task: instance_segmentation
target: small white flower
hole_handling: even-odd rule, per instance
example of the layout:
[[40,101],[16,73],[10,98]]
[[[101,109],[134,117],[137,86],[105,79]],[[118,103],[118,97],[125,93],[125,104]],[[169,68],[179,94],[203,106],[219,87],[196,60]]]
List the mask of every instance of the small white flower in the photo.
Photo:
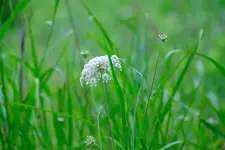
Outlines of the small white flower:
[[89,51],[87,50],[82,50],[80,53],[81,56],[85,59],[88,57],[89,53]]
[[85,141],[86,145],[88,146],[96,144],[95,140],[93,136],[87,136],[87,137]]
[[217,124],[218,122],[218,120],[211,118],[210,117],[207,121],[208,123],[213,124]]
[[93,77],[88,80],[90,81],[85,84],[90,84],[90,86],[96,86],[97,84],[97,82],[95,78]]
[[[102,81],[107,83],[110,79],[111,81],[111,70],[109,60],[107,55],[103,56],[96,57],[92,59],[86,64],[85,63],[84,68],[82,71],[80,79],[80,82],[82,86],[86,84],[87,85],[93,86],[97,86],[97,81],[102,80]],[[112,55],[111,57],[112,63],[114,66],[114,68],[118,68],[121,72],[122,70],[121,63],[119,59],[116,55]]]
[[93,20],[94,16],[89,16],[88,19],[89,21]]
[[163,43],[167,41],[168,37],[168,35],[166,34],[158,34],[158,35],[160,39]]
[[64,122],[64,118],[63,117],[59,117],[56,119],[60,122]]
[[178,119],[182,120],[187,121],[189,120],[189,116],[180,115],[179,114]]
[[102,77],[103,82],[107,82],[112,79],[111,78],[107,73],[106,73],[105,72],[102,76]]
[[45,23],[45,24],[50,25],[54,24],[53,23],[51,20],[47,20]]

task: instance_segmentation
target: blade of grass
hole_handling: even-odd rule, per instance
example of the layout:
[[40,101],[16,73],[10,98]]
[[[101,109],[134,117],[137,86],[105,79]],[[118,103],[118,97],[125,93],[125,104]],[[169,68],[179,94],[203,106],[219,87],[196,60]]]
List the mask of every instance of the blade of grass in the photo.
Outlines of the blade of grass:
[[[138,130],[137,131],[136,126],[138,129],[137,123],[137,117],[138,119],[137,113],[138,105],[141,98],[142,90],[143,90],[144,82],[146,81],[143,76],[142,73],[141,73],[137,70],[131,66],[129,65],[125,62],[121,60],[123,62],[121,63],[127,66],[125,67],[128,67],[134,72],[140,76],[141,82],[140,86],[137,93],[136,100],[135,102],[133,114],[134,114],[134,118],[132,126],[132,135],[131,139],[132,143],[131,144],[132,150],[134,147],[136,138],[138,133]],[[127,77],[125,80],[128,81]],[[127,86],[131,87],[131,85],[129,85]],[[133,92],[132,92],[130,93],[135,93]],[[127,85],[127,82],[126,83]]]
[[[120,99],[120,103],[122,114],[123,133],[123,140],[125,149],[128,149],[129,145],[130,147],[129,142],[130,138],[128,134],[129,132],[127,120],[125,105],[125,99],[122,88],[121,87],[117,79],[112,62],[111,58],[111,54],[114,53],[119,57],[120,57],[120,55],[114,45],[108,34],[105,30],[101,23],[97,18],[91,11],[88,6],[83,2],[85,1],[81,1],[81,3],[90,16],[94,16],[93,20],[98,27],[102,33],[102,34],[104,37],[105,42],[105,46],[107,50],[108,58],[109,58],[110,66],[112,72],[112,76],[113,78],[114,84],[116,88],[117,93]],[[108,47],[109,45],[109,49]]]
[[225,133],[224,133],[214,126],[208,123],[205,119],[201,118],[200,117],[200,122],[203,123],[204,127],[205,126],[213,132],[214,134],[219,136],[223,138],[224,140],[225,138]]
[[97,115],[97,119],[98,131],[98,132],[99,146],[100,150],[102,150],[102,141],[100,129],[100,115],[102,110],[102,106],[100,106],[99,111]]
[[4,101],[6,104],[7,107],[8,105],[7,106],[8,101],[8,97],[7,92],[6,85],[5,81],[8,81],[5,79],[5,75],[4,62],[2,56],[3,58],[2,53],[0,53],[0,69],[1,75],[0,73],[1,77],[2,91],[4,99]]
[[206,98],[211,105],[211,106],[215,112],[218,118],[223,125],[224,129],[225,127],[225,119],[224,121],[225,115],[225,110],[220,108],[221,107],[215,107],[215,106],[212,102],[207,96]]
[[162,76],[159,83],[161,83],[158,85],[163,87],[172,76],[173,76],[180,66],[189,55],[190,53],[190,51],[187,51],[185,55],[177,62],[175,67],[168,73],[169,72],[164,73],[166,74],[166,76]]
[[[46,146],[51,147],[53,146],[53,142],[51,136],[52,138],[51,133],[52,133],[51,131],[52,125],[51,127],[52,123],[52,118],[50,118],[54,115],[49,115],[45,112],[44,111],[40,113],[38,111],[41,121],[42,119],[42,124],[41,122],[40,127],[43,139],[45,142],[43,146],[46,147]],[[40,92],[40,103],[41,108],[45,108],[49,107],[50,99],[47,94],[46,96],[44,93],[45,92]],[[43,89],[40,85],[40,90],[42,91]]]
[[31,48],[31,52],[33,67],[34,68],[33,71],[34,71],[33,73],[35,77],[39,77],[40,71],[38,64],[38,62],[36,52],[35,44],[33,36],[33,32],[32,27],[31,18],[30,16],[28,26],[28,30],[30,42]]
[[[34,107],[35,103],[35,99],[34,95],[35,91],[35,86],[33,83],[32,86],[31,85],[30,90],[27,96],[24,101],[26,103],[24,104],[23,105],[20,101],[20,104],[19,102],[17,106],[28,105],[33,106],[31,107],[23,107],[22,110],[24,112],[22,118],[23,116],[23,125],[21,131],[22,135],[21,142],[21,149],[27,149],[31,147],[32,147],[32,145],[29,137],[29,133],[31,125],[30,122],[34,108],[31,108]],[[12,105],[17,103],[11,103],[11,105]],[[25,143],[22,141],[26,141]]]
[[136,21],[136,20],[138,16],[139,15],[134,15],[136,16],[132,16],[128,18],[124,19],[117,17],[116,16],[116,20],[121,24],[118,25],[123,25],[127,27],[132,33],[135,33],[137,29],[135,25],[133,25],[135,24],[130,22],[132,21]]
[[1,2],[2,6],[0,6],[1,11],[0,14],[0,22],[1,22],[3,18],[3,14],[5,7],[3,6],[6,6],[6,0],[3,0],[3,2]]
[[54,65],[50,68],[45,71],[45,72],[41,74],[40,79],[41,80],[43,85],[45,85],[47,83],[54,72],[55,68],[58,64],[67,51],[69,43],[70,43],[70,39],[65,45],[62,50]]
[[163,150],[168,149],[173,146],[179,144],[183,143],[183,141],[179,140],[180,141],[176,141],[168,144],[159,150]]
[[[30,0],[22,0],[16,7],[12,13],[14,17],[18,16],[19,13],[29,4]],[[7,31],[7,29],[8,31],[11,24],[13,21],[13,17],[9,17],[11,18],[8,18],[4,25],[1,27],[0,34],[0,41],[1,41]]]
[[52,25],[50,27],[50,31],[48,35],[47,36],[47,42],[45,50],[43,55],[41,59],[39,67],[42,68],[42,66],[45,60],[47,52],[48,52],[49,48],[48,49],[50,41],[52,36],[55,23],[55,20],[58,9],[59,4],[60,0],[55,0],[55,4],[52,17]]
[[[10,58],[14,61],[16,62],[14,63],[20,63],[21,62],[21,58],[13,54],[8,54],[9,59]],[[28,61],[24,60],[24,66],[30,71],[31,71],[32,74],[35,75],[34,72],[35,71],[32,67]],[[10,59],[10,61],[11,61],[11,60]]]
[[20,96],[20,100],[23,101],[23,96],[24,98],[23,94],[24,94],[23,88],[24,88],[23,84],[24,80],[24,74],[23,76],[24,70],[24,60],[25,44],[25,26],[23,21],[22,20],[21,26],[21,30],[20,45],[20,55],[21,59],[19,68],[19,82]]
[[[69,0],[66,0],[66,4],[68,12],[69,19],[73,30],[74,32],[73,31],[74,35],[73,33],[74,37],[74,40],[76,41],[74,41],[76,45],[78,53],[79,55],[81,51],[79,38],[77,33],[77,29],[75,25],[74,19],[72,15],[72,11],[69,3]],[[76,55],[76,51],[74,51],[74,54],[72,59],[73,61],[72,65],[75,65]]]
[[[127,121],[125,106],[125,100],[122,88],[121,87],[116,76],[113,64],[111,59],[111,55],[110,51],[107,47],[107,43],[106,46],[108,53],[108,58],[110,63],[110,67],[112,72],[112,76],[113,78],[114,84],[116,88],[117,93],[120,99],[120,102],[122,114],[122,119],[123,133],[123,137],[124,147],[125,149],[129,149],[129,141],[128,130],[129,132]],[[109,41],[106,42],[109,44]]]
[[[73,142],[73,134],[74,136],[73,129],[73,123],[72,118],[68,118],[68,146],[72,146]],[[68,99],[67,100],[67,104],[68,114],[70,114],[70,116],[73,112],[72,101],[71,93],[69,89],[67,89],[67,95]]]
[[3,150],[7,149],[6,148],[4,137],[4,136],[2,132],[3,131],[0,131],[0,135],[1,147]]
[[[47,49],[48,52],[46,52],[46,57],[51,50],[55,50],[55,47],[56,49],[59,45],[60,47],[60,45],[63,41],[67,41],[68,39],[68,37],[70,37],[74,31],[72,30],[68,30],[63,37],[58,39],[58,40],[48,47],[48,51]],[[41,67],[39,64],[39,69],[40,71]],[[40,65],[41,63],[42,59],[41,61],[40,59]],[[43,65],[43,62],[42,63]]]
[[11,141],[10,136],[12,132],[11,129],[12,129],[12,125],[10,119],[10,108],[8,96],[7,93],[8,95],[7,91],[6,84],[5,80],[6,82],[7,80],[5,76],[5,72],[4,63],[2,56],[2,53],[0,53],[0,68],[1,76],[2,90],[4,101],[6,111],[6,115],[7,119],[6,117],[8,127],[8,131],[6,137],[7,135],[9,140],[8,143],[8,149],[11,148]]
[[119,58],[120,56],[118,52],[116,48],[115,50],[115,47],[113,43],[108,34],[101,23],[97,18],[96,15],[95,17],[94,15],[90,9],[84,2],[85,1],[81,0],[81,3],[89,15],[92,16],[94,16],[93,18],[93,19],[95,23],[99,28],[103,35],[106,40],[107,41],[111,51],[111,53],[115,53]]
[[[146,107],[143,112],[144,116],[143,114],[141,129],[140,133],[140,137],[144,136],[142,135],[144,131],[144,121],[146,120],[146,116],[148,112],[150,101],[151,95],[152,97],[152,92],[153,88],[156,75],[158,64],[160,56],[160,53],[159,53],[157,58],[155,67],[153,76],[152,83],[148,96],[147,103]],[[139,143],[140,140],[138,138],[137,143]],[[137,144],[135,145],[139,146],[139,144]],[[134,149],[139,149],[138,147]]]
[[[56,115],[58,114],[53,113],[53,119],[54,131],[56,135],[57,141],[57,147],[63,147],[64,144],[66,144],[66,140],[64,130],[63,130],[65,127],[64,118],[60,116]],[[57,92],[58,93],[57,96],[58,94],[57,106],[56,108],[58,112],[62,112],[62,108],[64,107],[63,104],[64,100],[65,102],[64,96],[65,94],[64,90],[65,92],[64,88],[59,88]]]
[[9,9],[10,9],[11,16],[14,20],[13,8],[13,4],[12,0],[8,0]]
[[181,74],[178,79],[176,83],[172,93],[166,105],[163,109],[163,111],[160,117],[163,121],[163,119],[169,110],[171,109],[172,105],[173,99],[178,89],[179,88],[184,77],[187,72],[188,69],[193,59],[195,54],[198,49],[200,40],[201,40],[203,34],[203,30],[201,30],[199,35],[199,39],[196,45],[191,49],[191,53],[181,73]]
[[214,64],[216,68],[220,71],[223,76],[225,77],[225,67],[220,64],[216,61],[210,57],[202,53],[196,53],[196,55],[201,57],[207,60],[213,64]]
[[[65,136],[64,131],[63,129],[65,128],[64,123],[64,118],[60,117],[62,116],[58,116],[55,114],[53,114],[53,117],[54,121],[53,119],[55,131],[57,139],[57,147],[63,147],[64,145],[65,143],[66,145],[66,140]],[[62,120],[62,121],[60,120],[61,118]]]
[[[57,146],[59,147],[63,147],[64,144],[66,144],[66,140],[64,130],[63,130],[65,127],[64,118],[60,116],[59,116],[55,113],[53,113],[53,119],[54,127],[57,139]],[[59,98],[62,98],[60,94]],[[59,100],[62,101],[62,99]],[[60,107],[59,104],[58,107]]]
[[105,53],[106,51],[106,50],[103,42],[102,42],[93,35],[94,34],[88,33],[89,37],[90,37],[95,40],[95,41],[99,46],[100,47],[104,50]]
[[[157,129],[156,127],[153,134],[153,137],[156,137],[155,133],[156,134],[158,134],[160,127],[160,125],[163,121],[166,115],[172,108],[173,99],[177,91],[180,86],[182,81],[184,78],[185,74],[186,74],[189,67],[193,59],[195,54],[198,49],[200,40],[201,40],[203,34],[203,30],[201,30],[199,35],[199,39],[197,43],[194,47],[190,50],[191,52],[185,65],[177,81],[170,97],[166,104],[163,108],[162,112],[159,116],[159,118],[161,119],[157,120],[156,125]],[[154,140],[153,139],[150,143],[150,147],[151,145]]]
[[[100,22],[97,18],[96,15],[93,19],[96,25],[98,26],[107,42],[107,46],[108,44],[109,48],[110,49],[106,48],[108,52],[107,51],[110,62],[110,64],[113,76],[114,84],[116,87],[117,93],[120,98],[120,103],[122,112],[122,116],[123,132],[123,140],[125,149],[127,149],[129,145],[128,146],[129,141],[128,137],[128,129],[126,116],[125,105],[125,100],[122,89],[119,84],[114,71],[111,60],[111,53],[115,52],[117,56],[120,56],[117,50],[115,51],[114,52],[115,48],[114,45],[110,38],[108,34],[105,30]],[[90,16],[94,16],[93,14],[86,4],[82,1],[81,2],[83,6]]]
[[[12,132],[13,134],[13,140],[15,145],[20,144],[18,143],[19,139],[19,132],[21,128],[21,114],[20,112],[21,110],[19,106],[14,106],[16,105],[12,106],[13,110],[12,108],[13,112],[13,120],[12,118],[13,126],[13,130],[12,128],[13,132]],[[14,80],[10,80],[9,83],[10,84],[13,91],[12,94],[13,92],[13,98],[14,102],[19,103],[20,101],[20,99],[18,99],[19,95],[19,93],[17,89],[16,82]]]
[[224,110],[220,110],[220,111],[215,110],[218,118],[219,118],[220,122],[224,125],[222,126],[225,127],[225,119],[224,121],[225,115],[225,111]]
[[[82,121],[89,125],[95,127],[93,128],[97,128],[98,127],[94,124],[93,124],[89,121],[80,117],[76,116],[72,114],[61,112],[63,113],[56,111],[48,109],[40,108],[39,108],[35,106],[34,105],[27,102],[26,104],[16,103],[14,103],[10,102],[10,105],[16,105],[21,107],[25,109],[29,108],[32,109],[36,110],[37,111],[49,113],[56,114],[59,116],[61,116],[67,118],[71,118],[77,121]],[[26,99],[28,99],[27,97]]]

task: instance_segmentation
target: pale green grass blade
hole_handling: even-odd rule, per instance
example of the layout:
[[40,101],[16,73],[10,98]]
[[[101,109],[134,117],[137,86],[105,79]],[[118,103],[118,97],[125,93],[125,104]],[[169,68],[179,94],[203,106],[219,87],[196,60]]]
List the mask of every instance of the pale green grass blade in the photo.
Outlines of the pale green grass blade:
[[176,141],[168,144],[159,150],[164,150],[168,149],[173,146],[179,144],[180,144],[184,141],[179,140],[181,141]]

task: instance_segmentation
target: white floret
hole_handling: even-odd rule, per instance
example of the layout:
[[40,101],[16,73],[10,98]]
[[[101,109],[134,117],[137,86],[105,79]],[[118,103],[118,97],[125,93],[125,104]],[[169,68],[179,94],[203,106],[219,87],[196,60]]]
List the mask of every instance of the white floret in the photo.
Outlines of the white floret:
[[[102,56],[96,57],[92,59],[86,64],[85,63],[84,68],[82,71],[80,79],[80,82],[82,86],[86,84],[87,85],[93,86],[97,86],[97,82],[98,80],[102,80],[102,81],[107,83],[110,79],[111,81],[111,70],[108,57],[106,54],[106,56]],[[118,68],[121,72],[122,70],[121,63],[119,59],[116,55],[112,55],[111,57],[112,63],[113,64],[115,68]]]

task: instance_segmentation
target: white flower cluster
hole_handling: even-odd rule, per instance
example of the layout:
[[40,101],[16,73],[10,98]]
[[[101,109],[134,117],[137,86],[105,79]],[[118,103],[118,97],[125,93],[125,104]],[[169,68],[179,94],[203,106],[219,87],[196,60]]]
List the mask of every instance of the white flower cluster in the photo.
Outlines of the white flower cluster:
[[88,146],[92,145],[96,145],[96,144],[95,140],[93,136],[87,136],[86,140],[85,141],[86,145]]
[[[102,56],[96,57],[92,59],[86,64],[85,65],[83,70],[81,74],[80,81],[81,85],[83,86],[84,84],[92,86],[97,86],[97,82],[98,80],[102,80],[104,82],[109,82],[107,81],[111,80],[111,70],[109,60],[107,54],[106,56]],[[112,55],[111,57],[112,63],[114,65],[114,69],[115,68],[121,69],[119,70],[122,71],[121,63],[119,59],[116,55]]]

